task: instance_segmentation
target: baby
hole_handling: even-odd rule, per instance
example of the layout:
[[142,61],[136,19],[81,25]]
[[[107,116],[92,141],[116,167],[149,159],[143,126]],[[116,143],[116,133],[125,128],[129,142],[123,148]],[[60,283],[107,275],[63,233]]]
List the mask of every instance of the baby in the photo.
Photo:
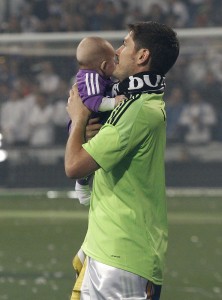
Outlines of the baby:
[[[112,45],[105,39],[98,37],[85,37],[79,44],[76,51],[76,56],[79,66],[79,70],[76,76],[76,81],[79,94],[83,102],[92,112],[92,117],[99,116],[102,123],[106,121],[108,112],[112,111],[118,104],[126,98],[124,95],[119,95],[115,97],[109,97],[113,83],[111,79],[112,74],[115,68],[115,51]],[[89,182],[92,176],[88,176],[88,177],[77,180],[75,187],[76,194],[81,204],[88,205],[90,198],[90,191]]]

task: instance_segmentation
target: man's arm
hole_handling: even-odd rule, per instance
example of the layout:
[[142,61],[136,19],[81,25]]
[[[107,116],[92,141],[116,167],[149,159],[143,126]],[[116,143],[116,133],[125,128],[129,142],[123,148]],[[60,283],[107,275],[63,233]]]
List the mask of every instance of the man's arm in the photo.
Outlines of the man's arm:
[[91,113],[87,108],[82,102],[79,96],[77,87],[75,85],[70,92],[70,96],[68,100],[67,106],[67,110],[71,120],[72,120],[72,125],[69,137],[66,145],[65,156],[65,172],[68,177],[76,179],[81,178],[87,176],[97,170],[99,166],[96,162],[81,145],[85,142],[85,133],[87,124]]

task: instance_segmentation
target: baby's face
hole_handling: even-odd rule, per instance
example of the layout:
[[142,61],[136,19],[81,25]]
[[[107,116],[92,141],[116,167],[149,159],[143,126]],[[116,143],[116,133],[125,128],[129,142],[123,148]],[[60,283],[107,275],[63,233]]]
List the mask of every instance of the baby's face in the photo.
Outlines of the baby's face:
[[113,73],[116,67],[115,58],[115,53],[114,50],[112,55],[109,55],[109,56],[106,61],[105,69],[104,70],[104,74],[108,77],[112,76]]

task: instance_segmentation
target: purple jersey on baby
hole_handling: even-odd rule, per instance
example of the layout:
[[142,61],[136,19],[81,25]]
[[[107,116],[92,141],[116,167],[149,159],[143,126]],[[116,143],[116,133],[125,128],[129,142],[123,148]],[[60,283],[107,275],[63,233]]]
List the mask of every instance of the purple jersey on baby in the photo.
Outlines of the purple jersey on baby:
[[84,104],[85,105],[92,111],[97,112],[99,111],[99,107],[102,101],[102,98],[106,96],[107,92],[106,90],[112,85],[112,82],[110,78],[106,78],[98,74],[99,73],[93,70],[88,70],[82,69],[80,70],[79,70],[76,76],[76,80],[78,87],[79,94]]

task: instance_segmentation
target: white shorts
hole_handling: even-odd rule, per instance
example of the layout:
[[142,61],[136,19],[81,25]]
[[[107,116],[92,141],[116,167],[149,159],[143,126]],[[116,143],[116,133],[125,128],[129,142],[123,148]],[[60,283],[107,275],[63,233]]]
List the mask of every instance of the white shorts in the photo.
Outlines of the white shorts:
[[148,299],[151,300],[159,300],[160,298],[161,286],[155,285],[146,279],[142,277],[132,273],[106,265],[88,257],[84,276],[80,290],[80,300],[136,300]]

